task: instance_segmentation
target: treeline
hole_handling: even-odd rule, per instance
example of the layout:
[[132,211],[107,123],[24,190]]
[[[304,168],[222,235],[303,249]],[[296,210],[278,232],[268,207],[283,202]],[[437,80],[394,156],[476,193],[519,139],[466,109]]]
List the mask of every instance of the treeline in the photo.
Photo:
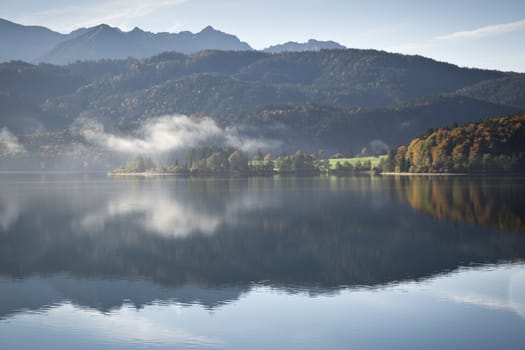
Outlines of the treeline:
[[426,135],[414,139],[408,147],[403,146],[389,152],[388,156],[383,165],[383,170],[390,172],[412,172],[416,173],[427,172],[518,172],[525,171],[525,114],[512,116],[489,119],[485,119],[478,122],[452,128],[443,128],[435,130],[429,130]]
[[169,165],[156,164],[150,157],[138,156],[126,165],[114,170],[112,174],[136,174],[141,173],[162,174],[197,175],[221,174],[269,175],[276,174],[329,174],[342,175],[373,171],[377,173],[382,167],[384,157],[344,158],[339,154],[334,155],[331,159],[323,159],[320,152],[309,154],[299,150],[292,154],[283,154],[274,159],[271,153],[264,154],[260,151],[252,158],[240,150],[233,148],[222,148],[214,146],[207,146],[190,149],[184,162],[175,161]]
[[184,175],[231,173],[266,172],[273,172],[273,160],[265,167],[256,167],[250,166],[249,158],[245,153],[240,150],[233,148],[223,148],[212,146],[205,146],[189,150],[185,162],[181,164],[177,159],[171,165],[164,165],[156,163],[149,157],[145,156],[137,156],[129,163],[123,167],[115,169],[112,173],[116,174],[123,173],[153,173],[157,174],[170,173]]

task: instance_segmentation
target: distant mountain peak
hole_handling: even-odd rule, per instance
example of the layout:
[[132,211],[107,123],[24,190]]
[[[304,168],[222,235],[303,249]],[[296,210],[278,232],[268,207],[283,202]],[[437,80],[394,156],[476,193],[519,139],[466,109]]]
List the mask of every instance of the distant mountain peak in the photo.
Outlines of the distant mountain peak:
[[241,51],[246,50],[253,50],[247,43],[240,41],[238,37],[218,30],[211,26],[207,26],[197,33],[186,32],[174,33],[153,33],[144,31],[137,27],[127,32],[105,24],[101,24],[93,27],[72,32],[66,39],[44,54],[37,57],[37,61],[62,64],[79,60],[115,59],[131,57],[140,58],[153,56],[162,52],[173,51],[189,54],[205,50]]
[[117,27],[112,27],[106,24],[100,24],[92,28],[94,29],[94,30],[112,32],[123,32]]
[[68,36],[51,30],[41,26],[27,26],[15,23],[5,19],[0,19],[0,61],[19,60],[29,61],[50,50],[56,45],[67,38]]
[[207,26],[200,31],[202,32],[213,31],[217,31],[213,26],[209,25]]
[[219,30],[215,28],[210,25],[208,25],[199,32],[194,35],[228,35],[233,36],[235,35],[228,34]]
[[314,39],[310,39],[304,43],[300,43],[291,41],[281,44],[270,46],[262,51],[272,53],[289,52],[317,51],[324,49],[346,49],[346,47],[334,41],[322,41]]

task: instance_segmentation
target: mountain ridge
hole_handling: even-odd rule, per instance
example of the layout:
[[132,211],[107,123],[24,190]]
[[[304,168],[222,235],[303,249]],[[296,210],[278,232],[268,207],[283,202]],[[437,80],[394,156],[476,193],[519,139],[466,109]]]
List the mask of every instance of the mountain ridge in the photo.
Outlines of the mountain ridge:
[[121,59],[129,57],[140,58],[149,57],[162,52],[175,51],[182,53],[193,53],[208,49],[220,49],[226,51],[248,51],[253,50],[248,44],[239,40],[236,36],[225,33],[208,26],[197,33],[186,32],[174,33],[155,33],[144,31],[137,27],[128,32],[104,24],[87,29],[77,37],[61,42],[49,52],[38,59],[40,61],[61,64],[77,61],[108,59]]
[[[66,64],[77,61],[85,61],[103,59],[124,59],[128,57],[144,58],[165,52],[173,51],[190,54],[205,50],[242,51],[249,51],[254,50],[249,44],[241,40],[236,36],[216,29],[210,25],[195,33],[188,31],[182,31],[177,33],[163,32],[152,32],[136,27],[129,31],[124,31],[118,28],[103,23],[90,27],[83,27],[75,29],[69,33],[59,33],[43,26],[31,26],[19,24],[0,18],[0,39],[2,39],[0,61],[20,60],[33,63]],[[346,47],[334,41],[322,41],[310,38],[307,42],[301,43],[292,41],[268,47],[259,51],[269,53],[316,51],[326,49],[346,49]]]
[[6,62],[12,60],[20,60],[35,63],[67,64],[78,60],[82,61],[102,59],[123,59],[129,57],[144,58],[167,51],[175,51],[183,53],[195,53],[199,51],[210,49],[231,50],[254,50],[251,46],[234,35],[216,29],[211,26],[207,26],[197,33],[186,31],[175,33],[162,32],[156,33],[145,31],[137,27],[127,32],[116,27],[112,27],[106,24],[101,24],[86,28],[78,28],[67,34],[57,32],[43,26],[29,26],[16,23],[0,18],[0,62]]
[[293,41],[289,41],[284,43],[270,46],[261,51],[271,53],[292,52],[317,51],[324,49],[346,49],[346,47],[334,41],[321,41],[313,39],[310,39],[306,42],[302,43]]
[[[163,52],[143,58],[134,58],[135,52],[123,51],[124,59],[97,59],[96,54],[107,47],[120,50],[114,40],[129,46],[129,42],[144,44],[136,50],[152,50],[150,37],[163,43],[199,37],[201,44],[218,36],[239,44],[240,40],[209,26],[196,33],[151,33],[135,28],[127,32],[107,25],[99,25],[91,28],[81,28],[69,34],[76,36],[59,44],[60,52],[75,51],[77,45],[93,49],[95,55],[89,62],[74,58],[73,63],[63,65],[33,64],[17,61],[0,64],[0,101],[5,108],[0,109],[0,128],[7,127],[13,134],[27,134],[68,130],[79,119],[91,119],[118,133],[132,132],[143,123],[160,116],[182,114],[197,118],[209,117],[222,128],[234,128],[252,136],[278,140],[292,150],[313,150],[322,148],[337,151],[350,147],[355,150],[376,141],[392,146],[405,143],[427,129],[517,112],[525,110],[522,88],[525,84],[524,74],[461,67],[421,56],[390,53],[378,50],[342,49],[324,49],[313,51],[271,53],[253,50],[228,51],[220,50],[203,50],[189,54],[173,51]],[[70,56],[57,54],[56,59],[69,62]]]
[[[348,49],[270,54],[258,51],[228,51],[209,50],[187,55],[171,51],[143,59],[103,60],[61,65],[34,65],[18,62],[0,64],[0,92],[4,91],[2,99],[9,110],[0,111],[1,124],[15,133],[26,133],[69,129],[77,119],[95,120],[111,130],[122,133],[130,132],[146,121],[164,115],[208,116],[222,128],[234,127],[252,136],[281,140],[288,148],[343,150],[348,147],[357,150],[379,140],[389,146],[404,143],[427,129],[501,115],[516,113],[525,108],[466,96],[463,92],[483,83],[500,85],[515,75],[502,72],[462,68],[422,57],[387,53],[382,51]],[[501,101],[510,93],[503,89]]]

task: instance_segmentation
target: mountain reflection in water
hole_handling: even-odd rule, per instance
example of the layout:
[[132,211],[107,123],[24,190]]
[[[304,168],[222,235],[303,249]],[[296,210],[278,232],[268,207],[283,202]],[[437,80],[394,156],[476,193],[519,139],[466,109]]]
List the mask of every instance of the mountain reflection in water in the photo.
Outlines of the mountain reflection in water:
[[525,256],[525,235],[519,232],[523,227],[523,201],[525,188],[523,179],[490,180],[476,179],[441,179],[380,177],[256,178],[216,179],[212,178],[156,179],[110,179],[94,176],[79,178],[25,175],[14,178],[2,177],[0,197],[0,285],[6,299],[11,294],[13,301],[1,304],[0,317],[25,309],[36,309],[68,300],[73,303],[103,311],[129,303],[138,307],[160,300],[175,300],[181,303],[197,303],[211,308],[235,300],[256,286],[268,286],[292,293],[298,290],[316,295],[348,288],[381,286],[407,281],[417,281],[467,266],[522,261]]

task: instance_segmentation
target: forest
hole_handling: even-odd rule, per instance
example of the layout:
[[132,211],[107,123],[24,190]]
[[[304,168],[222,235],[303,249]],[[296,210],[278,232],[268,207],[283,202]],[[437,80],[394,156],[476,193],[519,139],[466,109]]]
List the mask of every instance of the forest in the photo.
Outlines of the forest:
[[426,134],[412,140],[408,146],[401,146],[389,152],[383,170],[389,172],[431,173],[440,172],[460,173],[465,172],[525,172],[525,114],[487,119],[450,128],[431,129]]
[[383,51],[349,49],[345,50],[323,50],[316,52],[289,52],[274,54],[252,51],[218,51],[210,50],[188,55],[174,52],[167,52],[148,58],[73,62],[67,65],[33,64],[17,61],[0,64],[0,117],[5,127],[18,136],[34,135],[31,139],[42,137],[47,140],[44,149],[54,148],[51,143],[53,133],[70,129],[78,119],[94,119],[113,132],[127,133],[134,130],[147,120],[164,115],[184,114],[197,118],[204,116],[211,117],[221,128],[234,127],[250,136],[255,134],[280,140],[286,153],[301,149],[310,153],[322,148],[335,152],[368,147],[377,140],[390,147],[405,143],[429,129],[490,117],[518,113],[525,108],[522,97],[525,84],[522,74],[464,68],[422,57],[388,53]]
[[328,158],[323,158],[322,151],[309,154],[299,150],[291,154],[281,154],[274,158],[271,153],[264,153],[260,150],[252,157],[238,149],[232,148],[223,148],[215,146],[205,146],[189,149],[184,163],[176,160],[167,165],[155,161],[149,156],[136,156],[129,163],[110,172],[110,175],[161,175],[165,174],[186,176],[211,175],[272,175],[276,174],[287,175],[317,175],[322,174],[345,175],[367,172],[379,173],[382,167],[385,156],[378,156],[367,157],[363,152],[355,157],[346,159],[342,154],[335,154]]

